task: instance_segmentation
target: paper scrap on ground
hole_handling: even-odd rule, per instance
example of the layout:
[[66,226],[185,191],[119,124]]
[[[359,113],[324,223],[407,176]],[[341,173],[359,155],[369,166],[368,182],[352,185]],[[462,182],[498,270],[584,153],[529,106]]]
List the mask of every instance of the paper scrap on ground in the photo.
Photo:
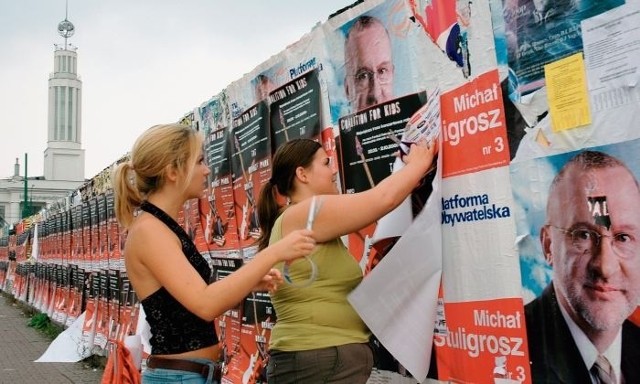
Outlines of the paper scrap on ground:
[[77,362],[83,360],[91,355],[91,348],[83,347],[82,336],[82,328],[84,321],[86,312],[83,312],[70,326],[56,337],[41,357],[34,362]]

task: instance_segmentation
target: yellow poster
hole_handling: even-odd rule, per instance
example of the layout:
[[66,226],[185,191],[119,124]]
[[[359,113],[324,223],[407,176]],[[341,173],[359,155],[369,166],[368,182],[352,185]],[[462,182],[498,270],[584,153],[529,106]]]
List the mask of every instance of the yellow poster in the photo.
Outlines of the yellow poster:
[[551,115],[552,129],[556,132],[581,126],[591,124],[591,118],[587,92],[587,86],[584,62],[581,52],[544,66],[549,107],[549,111]]

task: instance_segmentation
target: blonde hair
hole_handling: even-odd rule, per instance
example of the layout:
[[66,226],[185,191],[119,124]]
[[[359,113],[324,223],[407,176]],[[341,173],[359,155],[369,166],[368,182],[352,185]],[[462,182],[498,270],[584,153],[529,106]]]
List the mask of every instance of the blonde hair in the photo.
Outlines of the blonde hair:
[[189,180],[194,170],[193,166],[197,161],[198,149],[202,144],[202,136],[188,126],[180,124],[165,124],[154,126],[145,131],[136,141],[132,149],[129,161],[119,164],[114,172],[113,183],[116,216],[119,222],[123,227],[128,228],[133,219],[135,211],[150,194],[164,187],[166,173],[169,167],[173,167],[183,180]]

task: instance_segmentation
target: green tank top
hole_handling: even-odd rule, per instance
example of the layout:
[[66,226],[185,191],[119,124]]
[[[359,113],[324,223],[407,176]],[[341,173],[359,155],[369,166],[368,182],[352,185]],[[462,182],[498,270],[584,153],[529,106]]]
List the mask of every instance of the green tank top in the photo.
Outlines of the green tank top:
[[[270,349],[283,351],[298,351],[330,347],[354,343],[364,343],[368,341],[370,333],[367,327],[347,300],[347,295],[362,281],[362,272],[358,264],[339,238],[319,245],[310,257],[317,266],[317,279],[307,287],[294,287],[285,283],[270,297],[277,316],[277,321],[270,336]],[[294,281],[307,279],[310,275],[311,268],[308,262],[300,260],[290,264],[289,274]],[[269,242],[273,243],[282,238],[281,222],[284,215],[280,215],[275,222]],[[276,266],[282,271],[282,262]]]

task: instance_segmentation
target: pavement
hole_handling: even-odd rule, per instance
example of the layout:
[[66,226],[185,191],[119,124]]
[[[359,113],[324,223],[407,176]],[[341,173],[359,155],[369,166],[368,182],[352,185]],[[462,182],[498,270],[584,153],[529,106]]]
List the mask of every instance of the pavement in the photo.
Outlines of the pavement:
[[103,374],[102,369],[91,368],[86,362],[70,363],[35,363],[34,360],[38,359],[45,351],[50,343],[48,338],[36,330],[28,326],[29,318],[18,305],[10,299],[1,294],[0,299],[0,384],[11,383],[25,383],[31,384],[38,383],[57,384],[80,383],[100,383]]

